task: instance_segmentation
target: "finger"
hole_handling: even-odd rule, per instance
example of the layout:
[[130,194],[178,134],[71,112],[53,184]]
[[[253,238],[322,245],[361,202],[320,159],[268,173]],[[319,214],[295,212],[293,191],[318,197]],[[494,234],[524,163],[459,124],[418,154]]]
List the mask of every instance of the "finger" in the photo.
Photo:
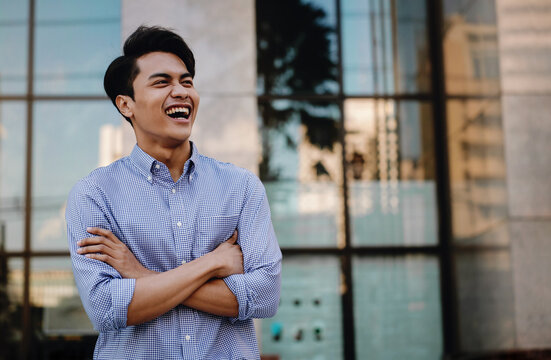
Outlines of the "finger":
[[86,254],[85,257],[101,261],[110,265],[112,258],[107,255],[103,254],[100,254],[94,253],[92,254]]
[[97,235],[102,236],[110,240],[113,240],[114,234],[109,230],[96,227],[88,227],[87,230],[90,233]]
[[98,236],[94,236],[96,237],[91,237],[83,239],[77,242],[77,245],[80,246],[96,245],[101,243],[106,242],[106,239],[102,237]]
[[237,236],[238,236],[237,230],[234,230],[233,234],[232,235],[228,240],[227,238],[227,242],[232,243],[230,244],[235,244],[237,240]]
[[81,247],[77,249],[77,253],[81,254],[81,255],[93,253],[97,253],[106,254],[112,256],[112,249],[105,245],[101,244],[97,245],[91,245],[83,247]]
[[83,239],[77,242],[77,245],[81,247],[86,246],[104,244],[102,245],[108,246],[112,248],[112,242],[108,239],[104,237],[100,236],[96,236],[98,237],[92,237]]

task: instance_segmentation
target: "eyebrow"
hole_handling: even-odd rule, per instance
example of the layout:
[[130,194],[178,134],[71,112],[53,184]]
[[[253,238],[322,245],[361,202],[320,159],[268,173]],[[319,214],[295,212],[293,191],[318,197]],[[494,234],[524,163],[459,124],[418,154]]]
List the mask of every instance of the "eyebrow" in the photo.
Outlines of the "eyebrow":
[[[148,80],[159,77],[164,78],[168,78],[166,79],[172,78],[172,76],[166,73],[154,73],[148,77]],[[191,73],[188,72],[181,74],[179,78],[181,79],[189,77],[193,78],[192,77]]]

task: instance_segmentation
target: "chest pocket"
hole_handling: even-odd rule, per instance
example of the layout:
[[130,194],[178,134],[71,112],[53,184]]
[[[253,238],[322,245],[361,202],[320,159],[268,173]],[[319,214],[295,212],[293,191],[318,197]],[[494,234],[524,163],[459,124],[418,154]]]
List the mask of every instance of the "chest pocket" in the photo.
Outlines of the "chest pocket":
[[217,216],[200,218],[198,222],[198,227],[196,243],[194,249],[195,258],[201,256],[213,250],[221,243],[229,238],[237,227],[239,215],[233,215],[231,216]]

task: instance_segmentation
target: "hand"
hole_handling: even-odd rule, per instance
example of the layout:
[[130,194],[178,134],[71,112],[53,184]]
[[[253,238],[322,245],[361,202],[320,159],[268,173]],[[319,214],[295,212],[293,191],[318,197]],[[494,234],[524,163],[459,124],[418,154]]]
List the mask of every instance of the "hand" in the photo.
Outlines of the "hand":
[[78,253],[92,259],[98,260],[108,264],[114,268],[125,278],[141,278],[156,273],[147,269],[138,261],[134,255],[111,231],[99,228],[91,227],[86,230],[90,233],[98,236],[83,239],[77,243],[78,247],[77,252]]
[[244,273],[242,252],[240,246],[236,243],[238,234],[236,229],[232,236],[227,240],[222,243],[214,250],[210,254],[216,257],[216,262],[221,265],[221,267],[217,274],[218,279],[234,274],[242,274]]

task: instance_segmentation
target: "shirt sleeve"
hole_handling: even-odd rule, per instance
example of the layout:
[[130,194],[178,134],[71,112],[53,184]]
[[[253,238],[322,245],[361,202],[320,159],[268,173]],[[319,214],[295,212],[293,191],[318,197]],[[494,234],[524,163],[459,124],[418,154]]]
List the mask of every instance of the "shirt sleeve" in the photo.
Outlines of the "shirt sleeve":
[[265,318],[275,316],[279,302],[281,275],[281,263],[282,257],[271,220],[269,205],[264,187],[258,178],[251,174],[245,200],[238,223],[238,242],[243,252],[244,268],[244,274],[236,274],[223,278],[226,284],[236,297],[239,305],[239,311],[238,318],[231,318],[231,322],[253,318]]
[[107,208],[99,195],[99,191],[85,180],[81,180],[72,190],[68,199],[66,211],[67,233],[75,281],[85,310],[93,324],[95,329],[101,332],[110,331],[126,327],[128,305],[132,298],[135,285],[135,279],[125,279],[111,266],[100,261],[91,259],[77,253],[77,242],[92,235],[86,231],[87,227],[97,227],[113,231],[108,215]]

